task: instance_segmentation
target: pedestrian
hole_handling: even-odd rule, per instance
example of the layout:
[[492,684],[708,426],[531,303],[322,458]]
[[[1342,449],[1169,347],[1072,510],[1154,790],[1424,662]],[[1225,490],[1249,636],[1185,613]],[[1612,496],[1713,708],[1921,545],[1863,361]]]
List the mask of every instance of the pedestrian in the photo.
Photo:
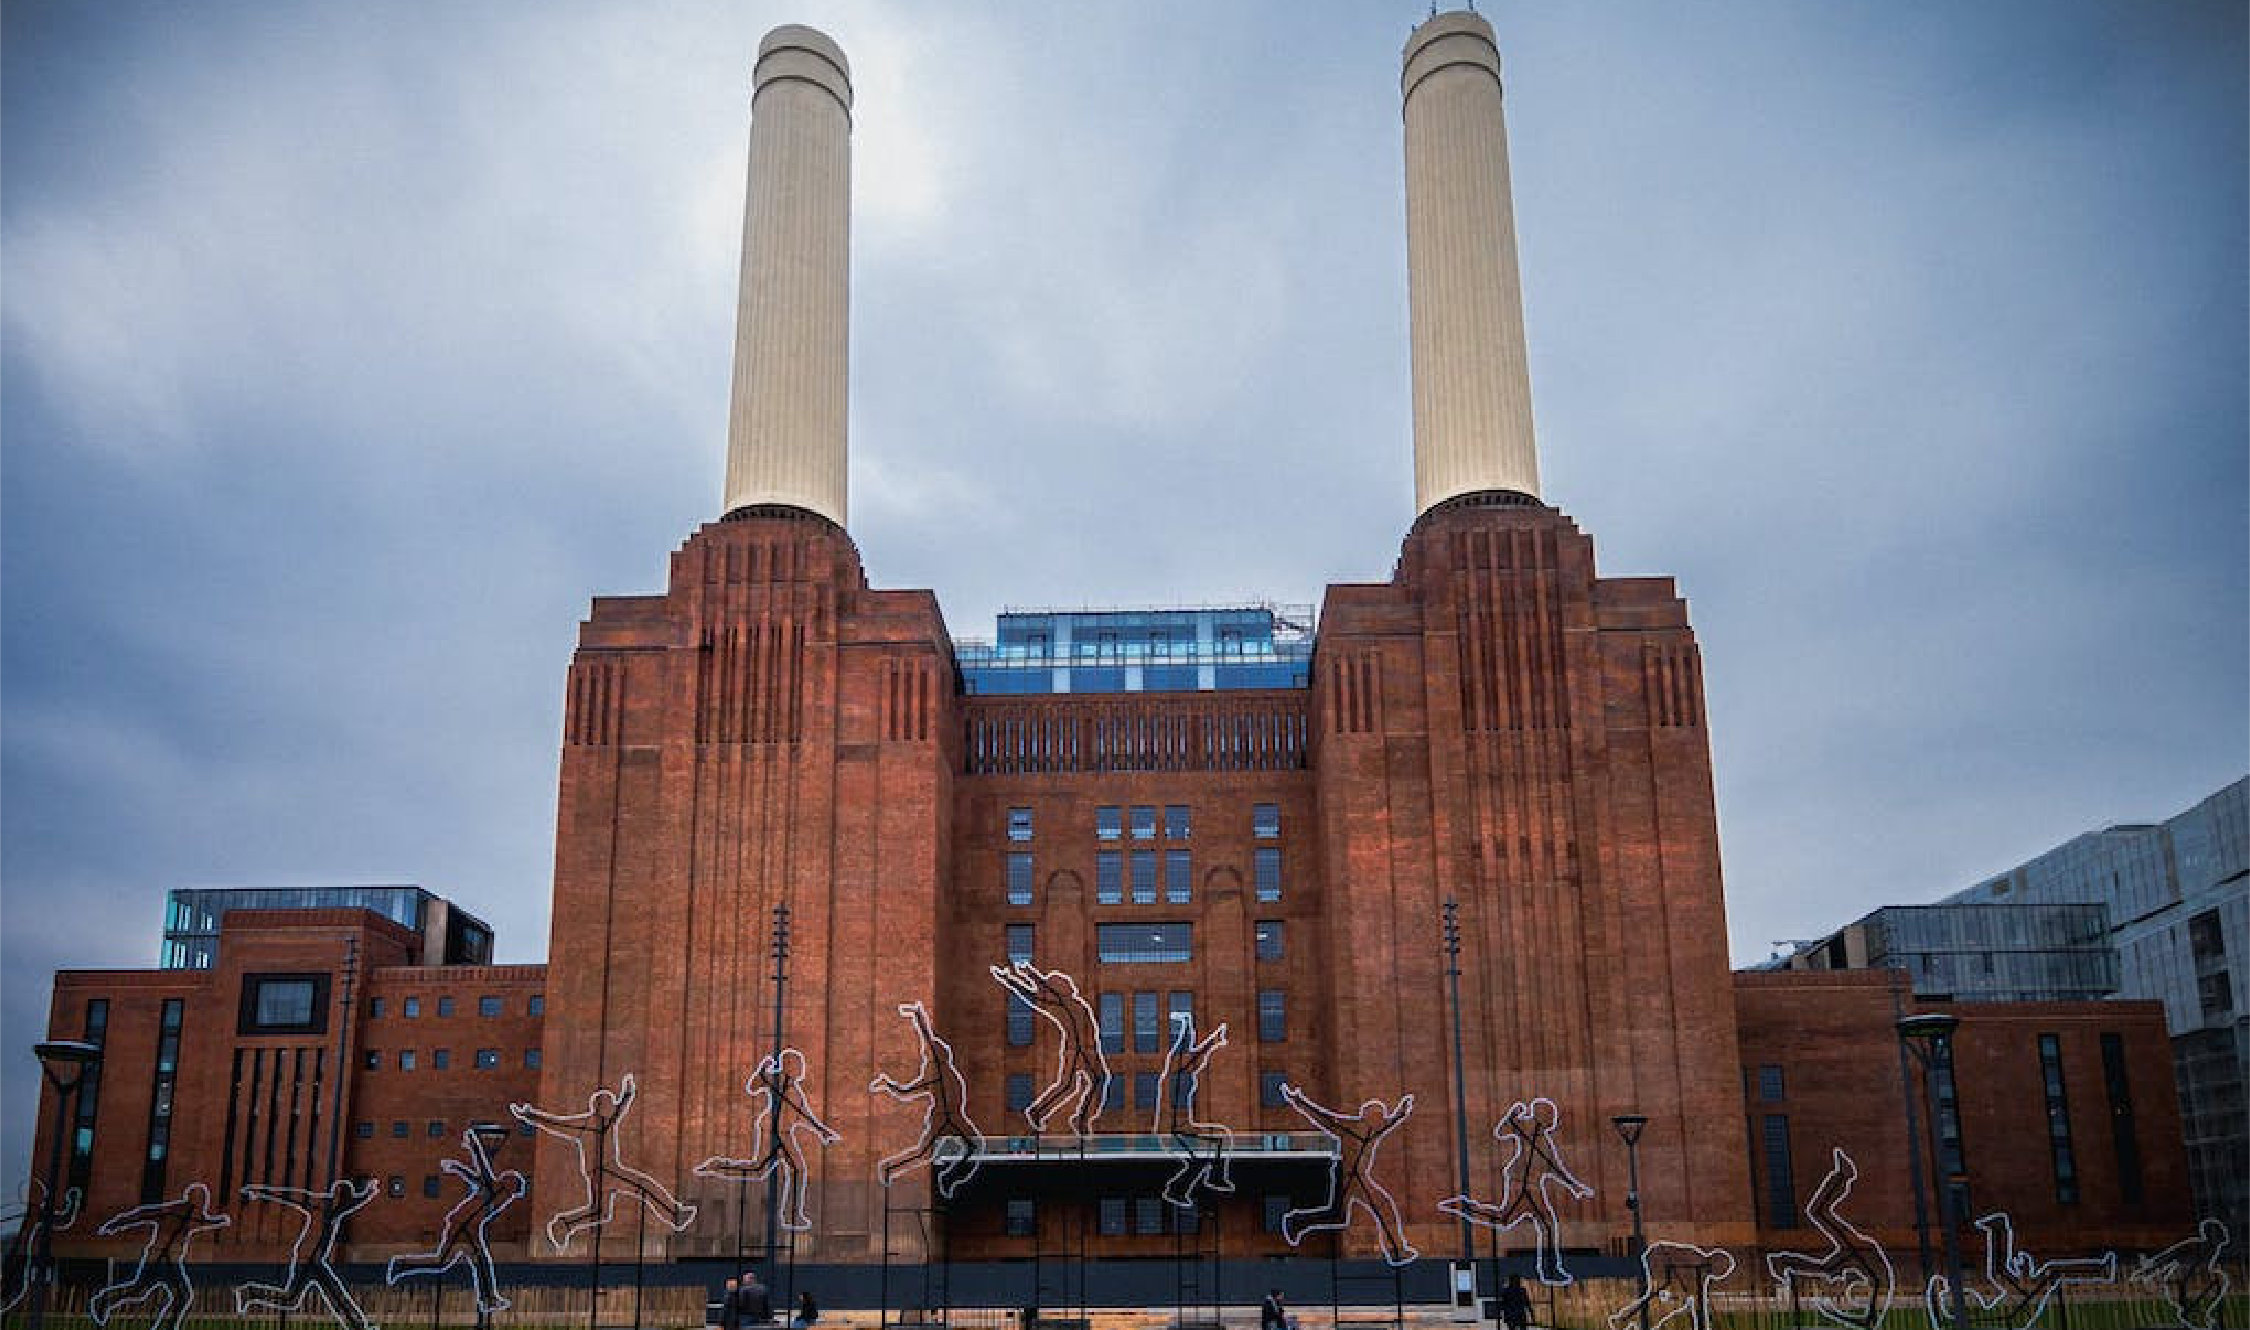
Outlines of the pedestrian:
[[799,1327],[810,1327],[819,1319],[819,1309],[813,1293],[808,1289],[800,1292],[794,1324]]
[[770,1293],[760,1280],[756,1268],[751,1268],[743,1273],[735,1293],[736,1327],[773,1324],[775,1318]]
[[1524,1330],[1531,1320],[1531,1300],[1520,1275],[1510,1275],[1507,1283],[1500,1294],[1499,1307],[1501,1318],[1510,1330]]
[[718,1298],[716,1324],[720,1330],[738,1330],[739,1322],[736,1301],[738,1282],[737,1277],[729,1276],[724,1281]]
[[1289,1320],[1282,1291],[1277,1287],[1270,1289],[1260,1308],[1260,1330],[1290,1330]]

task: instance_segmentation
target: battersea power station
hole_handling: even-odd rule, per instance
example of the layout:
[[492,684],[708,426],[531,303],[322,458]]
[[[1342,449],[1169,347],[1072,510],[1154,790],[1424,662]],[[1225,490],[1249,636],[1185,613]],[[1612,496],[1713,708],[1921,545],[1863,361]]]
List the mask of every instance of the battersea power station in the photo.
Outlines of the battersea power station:
[[[1432,15],[1406,42],[1401,77],[1414,408],[1394,447],[1417,498],[1387,581],[1328,586],[1321,604],[1013,613],[958,640],[931,590],[871,587],[850,529],[846,411],[853,90],[845,52],[818,31],[776,28],[757,52],[725,485],[652,594],[594,599],[566,675],[548,963],[498,966],[474,906],[411,888],[173,893],[162,969],[58,973],[49,1032],[81,1060],[46,1089],[34,1169],[57,1196],[56,1252],[125,1262],[176,1229],[189,1262],[285,1261],[319,1222],[355,1267],[445,1250],[475,1200],[495,1259],[550,1279],[591,1251],[650,1270],[731,1270],[746,1254],[818,1270],[946,1263],[1020,1275],[1011,1305],[1067,1300],[1043,1273],[1057,1264],[1239,1267],[1244,1298],[1315,1266],[1438,1270],[1463,1252],[1550,1283],[1633,1269],[1639,1241],[1699,1249],[1748,1292],[1772,1286],[1756,1251],[1823,1251],[1836,1213],[1911,1269],[1948,1235],[1979,1257],[1977,1217],[2003,1212],[2025,1252],[2155,1251],[2194,1232],[2170,1051],[2156,1002],[1944,1003],[1892,970],[1730,972],[1701,659],[1685,602],[1667,577],[1604,575],[1592,540],[1540,487],[1497,45],[1480,16]],[[1915,1015],[1939,1037],[1900,1037]]]

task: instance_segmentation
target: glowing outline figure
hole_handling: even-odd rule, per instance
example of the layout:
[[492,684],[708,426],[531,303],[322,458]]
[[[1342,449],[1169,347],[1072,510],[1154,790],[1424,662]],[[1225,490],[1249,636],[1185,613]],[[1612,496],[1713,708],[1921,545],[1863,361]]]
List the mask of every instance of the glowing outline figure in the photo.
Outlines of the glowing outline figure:
[[1711,1288],[1731,1278],[1738,1266],[1733,1255],[1723,1248],[1703,1248],[1682,1242],[1662,1240],[1648,1244],[1642,1255],[1642,1268],[1645,1291],[1608,1316],[1607,1324],[1615,1330],[1635,1321],[1651,1304],[1673,1304],[1648,1324],[1651,1330],[1686,1313],[1689,1330],[1711,1330]]
[[479,1312],[487,1315],[512,1307],[512,1300],[500,1292],[486,1230],[497,1216],[526,1195],[529,1183],[519,1170],[496,1172],[483,1138],[472,1128],[461,1133],[469,1163],[450,1158],[440,1161],[440,1170],[460,1180],[468,1191],[442,1218],[436,1246],[427,1253],[392,1256],[386,1265],[386,1285],[395,1286],[403,1279],[442,1275],[456,1264],[467,1262]]
[[1113,1075],[1101,1048],[1099,1026],[1093,1008],[1068,973],[1058,970],[1041,971],[1030,960],[1018,960],[1008,967],[990,966],[989,971],[1004,988],[1028,1002],[1039,1016],[1055,1027],[1062,1037],[1055,1079],[1022,1111],[1034,1134],[1043,1134],[1047,1124],[1066,1102],[1072,1106],[1069,1122],[1073,1137],[1082,1144],[1105,1108]]
[[[935,1032],[923,1003],[918,1000],[897,1005],[897,1011],[914,1025],[920,1048],[920,1064],[913,1080],[903,1084],[880,1072],[869,1083],[869,1092],[884,1094],[903,1103],[919,1098],[926,1100],[921,1136],[916,1143],[883,1159],[878,1166],[879,1180],[887,1189],[898,1173],[911,1166],[929,1165],[939,1195],[948,1199],[979,1170],[986,1139],[967,1111],[967,1080],[958,1067],[952,1046]],[[954,1150],[946,1149],[948,1142],[956,1143]]]
[[[1832,1148],[1832,1166],[1802,1209],[1807,1221],[1830,1244],[1827,1252],[1819,1256],[1791,1251],[1771,1253],[1766,1257],[1767,1269],[1786,1299],[1796,1279],[1807,1279],[1834,1286],[1857,1306],[1839,1302],[1824,1291],[1815,1294],[1812,1305],[1820,1315],[1852,1330],[1872,1330],[1881,1325],[1894,1299],[1896,1284],[1895,1271],[1882,1245],[1843,1217],[1841,1209],[1859,1175],[1857,1165],[1842,1148]],[[1854,1295],[1855,1284],[1864,1290],[1864,1297]]]
[[[267,1307],[286,1312],[299,1311],[309,1296],[317,1291],[335,1322],[349,1330],[372,1330],[367,1317],[350,1294],[333,1265],[334,1252],[346,1220],[374,1199],[377,1189],[373,1180],[338,1179],[323,1191],[247,1183],[237,1195],[246,1202],[269,1202],[300,1212],[300,1226],[280,1285],[251,1281],[235,1287],[237,1314],[247,1314],[253,1307]],[[307,1239],[318,1233],[307,1259]]]
[[[764,1102],[755,1119],[751,1159],[711,1156],[692,1168],[695,1175],[707,1178],[737,1180],[766,1178],[777,1170],[781,1171],[782,1202],[779,1217],[780,1226],[791,1231],[808,1231],[813,1227],[808,1212],[809,1168],[803,1148],[797,1140],[797,1132],[810,1130],[823,1147],[841,1139],[812,1109],[803,1084],[808,1069],[805,1055],[796,1048],[783,1048],[778,1058],[771,1054],[762,1059],[744,1086],[746,1093]],[[783,1125],[784,1115],[794,1113],[796,1120]]]
[[1438,1202],[1439,1211],[1502,1232],[1528,1219],[1535,1229],[1535,1278],[1548,1286],[1566,1286],[1576,1282],[1562,1263],[1558,1218],[1546,1184],[1557,1181],[1577,1200],[1591,1197],[1595,1190],[1572,1174],[1553,1148],[1553,1135],[1559,1127],[1559,1109],[1551,1099],[1540,1096],[1513,1104],[1492,1131],[1495,1140],[1512,1140],[1515,1148],[1502,1170],[1503,1190],[1512,1192],[1507,1201],[1497,1206],[1463,1194]]
[[[548,1219],[545,1232],[557,1253],[566,1252],[580,1229],[605,1227],[614,1219],[618,1195],[628,1194],[676,1233],[691,1223],[698,1207],[678,1200],[652,1176],[624,1162],[622,1142],[615,1133],[638,1093],[634,1074],[625,1073],[616,1092],[599,1086],[590,1094],[586,1113],[563,1115],[528,1104],[510,1104],[509,1113],[519,1121],[570,1143],[576,1149],[587,1199],[579,1209],[558,1212]],[[594,1161],[588,1159],[588,1138],[593,1138]]]
[[2199,1222],[2197,1234],[2140,1259],[2130,1276],[2133,1281],[2154,1289],[2170,1304],[2182,1325],[2197,1330],[2215,1330],[2232,1281],[2220,1261],[2231,1240],[2226,1224],[2215,1218],[2206,1218]]
[[[184,1324],[194,1293],[187,1263],[188,1250],[197,1234],[230,1226],[233,1217],[208,1210],[210,1192],[201,1182],[188,1183],[178,1198],[144,1204],[110,1217],[96,1231],[103,1236],[113,1236],[129,1228],[145,1227],[151,1231],[132,1273],[101,1288],[89,1300],[88,1311],[95,1324],[104,1326],[119,1304],[137,1304],[158,1293],[166,1297],[149,1330],[170,1330]],[[150,1266],[161,1263],[164,1269],[153,1273]]]
[[[1994,1212],[1973,1221],[1983,1233],[1985,1246],[1984,1279],[1989,1291],[1965,1286],[1964,1299],[1987,1318],[2006,1303],[1999,1324],[2024,1330],[2038,1322],[2049,1300],[2066,1283],[2115,1283],[2118,1259],[2114,1250],[2100,1257],[2064,1258],[2042,1261],[2018,1249],[2011,1219],[2005,1212]],[[1952,1325],[1947,1310],[1948,1282],[1942,1274],[1931,1276],[1926,1291],[1927,1310],[1932,1326],[1943,1328]]]
[[[34,1178],[26,1180],[20,1200],[10,1211],[0,1212],[0,1223],[15,1222],[16,1227],[1,1262],[5,1264],[4,1283],[0,1283],[0,1316],[10,1312],[26,1298],[34,1282],[34,1255],[38,1246],[38,1235],[44,1224],[40,1213],[47,1190],[46,1180]],[[55,1217],[54,1231],[59,1232],[72,1226],[78,1216],[84,1195],[79,1187],[67,1187],[63,1194],[63,1204]],[[43,1200],[36,1205],[30,1198],[35,1187]]]
[[[1176,1030],[1159,1075],[1159,1104],[1153,1126],[1155,1133],[1169,1135],[1184,1154],[1179,1166],[1162,1190],[1162,1197],[1176,1208],[1193,1209],[1197,1188],[1233,1193],[1230,1166],[1233,1132],[1224,1124],[1201,1121],[1195,1114],[1201,1079],[1218,1049],[1227,1046],[1227,1025],[1223,1022],[1204,1038],[1196,1040],[1192,1013],[1178,1012],[1171,1017]],[[1217,1145],[1207,1151],[1198,1148],[1213,1142]]]
[[[1282,1218],[1282,1238],[1295,1247],[1308,1232],[1348,1229],[1353,1206],[1364,1208],[1376,1222],[1380,1247],[1388,1265],[1403,1266],[1418,1258],[1419,1252],[1407,1241],[1395,1197],[1373,1177],[1374,1157],[1382,1141],[1411,1117],[1416,1097],[1408,1092],[1393,1106],[1373,1097],[1363,1102],[1356,1114],[1343,1114],[1312,1101],[1298,1087],[1283,1081],[1278,1091],[1285,1102],[1338,1146],[1338,1153],[1330,1168],[1329,1194],[1323,1206],[1291,1209]],[[1358,1129],[1372,1117],[1380,1124],[1369,1130]]]

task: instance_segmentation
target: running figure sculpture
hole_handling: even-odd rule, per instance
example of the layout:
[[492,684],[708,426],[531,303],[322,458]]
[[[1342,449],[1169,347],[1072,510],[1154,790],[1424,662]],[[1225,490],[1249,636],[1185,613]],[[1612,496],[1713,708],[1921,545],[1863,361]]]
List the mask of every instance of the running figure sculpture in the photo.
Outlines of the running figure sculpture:
[[209,1211],[209,1191],[201,1182],[189,1184],[176,1199],[145,1204],[110,1217],[96,1232],[109,1237],[136,1227],[149,1229],[149,1236],[131,1273],[97,1291],[89,1301],[88,1312],[97,1325],[105,1325],[118,1306],[136,1304],[156,1296],[162,1301],[149,1330],[174,1330],[184,1324],[194,1296],[186,1258],[195,1235],[226,1227],[232,1222],[229,1215]]
[[521,1171],[496,1172],[483,1138],[472,1128],[461,1133],[467,1163],[454,1159],[441,1160],[440,1169],[463,1183],[468,1191],[441,1220],[437,1245],[428,1253],[393,1256],[388,1262],[386,1283],[395,1286],[401,1279],[441,1275],[458,1263],[467,1263],[479,1312],[488,1316],[513,1304],[499,1289],[486,1231],[496,1217],[526,1194],[527,1182]]
[[621,1196],[640,1204],[675,1232],[692,1222],[697,1207],[679,1201],[652,1176],[627,1164],[617,1129],[637,1095],[635,1077],[627,1072],[615,1093],[603,1086],[592,1092],[585,1113],[565,1115],[526,1104],[511,1104],[509,1111],[517,1120],[569,1142],[576,1151],[587,1198],[579,1208],[554,1214],[545,1225],[549,1241],[558,1253],[566,1252],[580,1229],[605,1227],[614,1217],[617,1199]]
[[808,1064],[802,1051],[785,1047],[777,1057],[770,1055],[763,1059],[744,1086],[747,1093],[761,1102],[754,1124],[752,1158],[739,1159],[716,1156],[705,1159],[692,1170],[698,1176],[719,1179],[762,1179],[780,1171],[782,1200],[778,1219],[784,1229],[807,1232],[812,1226],[808,1208],[809,1165],[796,1133],[809,1130],[824,1147],[840,1138],[813,1110],[803,1086]]
[[1493,1131],[1494,1138],[1513,1143],[1513,1152],[1503,1168],[1503,1189],[1509,1197],[1498,1206],[1462,1194],[1440,1202],[1437,1209],[1500,1232],[1528,1220],[1536,1232],[1535,1273],[1542,1284],[1567,1285],[1575,1281],[1563,1265],[1559,1237],[1559,1220],[1547,1188],[1553,1182],[1577,1199],[1588,1199],[1594,1190],[1574,1176],[1562,1161],[1552,1140],[1559,1123],[1559,1110],[1551,1099],[1539,1097],[1512,1105]]
[[1841,1148],[1832,1149],[1832,1166],[1804,1207],[1805,1219],[1829,1244],[1825,1253],[1776,1252],[1767,1256],[1767,1267],[1785,1301],[1794,1293],[1796,1280],[1810,1281],[1825,1287],[1813,1295],[1812,1307],[1823,1317],[1850,1330],[1872,1330],[1881,1325],[1895,1293],[1895,1272],[1882,1246],[1842,1216],[1841,1209],[1859,1175],[1856,1164]]
[[1384,1259],[1393,1266],[1403,1266],[1418,1258],[1418,1251],[1407,1241],[1396,1201],[1374,1176],[1375,1155],[1382,1141],[1411,1115],[1415,1100],[1408,1092],[1393,1106],[1372,1098],[1365,1101],[1356,1114],[1344,1114],[1314,1102],[1294,1085],[1283,1081],[1278,1090],[1284,1101],[1317,1129],[1336,1142],[1339,1154],[1331,1166],[1328,1196],[1321,1206],[1288,1210],[1282,1217],[1282,1237],[1294,1247],[1307,1233],[1348,1228],[1353,1207],[1363,1208],[1375,1222]]
[[1609,1316],[1607,1323],[1614,1330],[1624,1330],[1653,1305],[1665,1309],[1648,1323],[1651,1330],[1683,1315],[1687,1316],[1686,1330],[1712,1330],[1710,1297],[1713,1286],[1731,1277],[1737,1267],[1734,1256],[1723,1248],[1707,1249],[1675,1241],[1650,1242],[1643,1254],[1643,1292]]
[[1165,1200],[1178,1208],[1193,1209],[1198,1187],[1219,1192],[1233,1192],[1229,1163],[1234,1133],[1223,1124],[1202,1121],[1195,1115],[1201,1080],[1218,1048],[1226,1046],[1227,1025],[1223,1022],[1201,1040],[1196,1039],[1192,1014],[1180,1011],[1172,1016],[1175,1033],[1159,1078],[1159,1106],[1153,1130],[1168,1135],[1183,1153],[1179,1166],[1161,1191]]
[[[25,1299],[35,1280],[34,1267],[40,1232],[47,1222],[42,1212],[47,1186],[45,1180],[31,1179],[26,1184],[21,1202],[0,1213],[0,1224],[15,1224],[14,1230],[4,1256],[4,1269],[0,1269],[0,1315],[5,1315]],[[75,1223],[82,1200],[81,1189],[67,1188],[53,1218],[54,1230],[59,1232]],[[32,1200],[35,1188],[40,1200]]]
[[2141,1259],[2132,1271],[2131,1280],[2153,1289],[2168,1302],[2182,1325],[2198,1330],[2214,1330],[2230,1288],[2230,1279],[2220,1261],[2231,1240],[2225,1224],[2216,1218],[2203,1218],[2198,1227],[2198,1234]]
[[[2077,1258],[2040,1261],[2018,1249],[2010,1216],[1996,1211],[1974,1221],[1985,1237],[1984,1277],[1986,1289],[1966,1286],[1963,1291],[1973,1320],[2005,1330],[2026,1330],[2039,1320],[2048,1302],[2064,1284],[2115,1282],[2118,1261],[2114,1251],[2097,1258]],[[1947,1280],[1940,1275],[1930,1278],[1926,1292],[1928,1316],[1934,1328],[1951,1325]]]
[[990,966],[990,973],[1004,988],[1031,1004],[1035,1012],[1058,1030],[1061,1040],[1056,1077],[1024,1110],[1024,1116],[1034,1133],[1043,1133],[1049,1120],[1067,1104],[1071,1109],[1068,1120],[1073,1137],[1083,1143],[1106,1103],[1112,1075],[1100,1045],[1099,1027],[1094,1012],[1070,975],[1060,970],[1041,971],[1030,960],[1018,960],[1010,967]]
[[287,1312],[300,1310],[308,1297],[317,1293],[332,1319],[345,1330],[369,1330],[369,1322],[333,1266],[336,1246],[345,1222],[377,1195],[374,1180],[338,1179],[323,1191],[256,1184],[242,1186],[239,1194],[244,1201],[273,1203],[299,1212],[299,1228],[281,1284],[250,1282],[238,1286],[234,1295],[238,1314],[248,1314],[253,1308],[266,1307]]
[[913,1080],[903,1085],[881,1072],[870,1081],[869,1092],[885,1094],[903,1103],[922,1098],[926,1105],[920,1137],[915,1144],[880,1161],[879,1180],[887,1188],[905,1168],[930,1165],[938,1195],[949,1198],[978,1171],[985,1138],[967,1112],[967,1084],[950,1045],[935,1033],[923,1003],[915,1001],[898,1005],[897,1011],[913,1025],[919,1042],[920,1064]]

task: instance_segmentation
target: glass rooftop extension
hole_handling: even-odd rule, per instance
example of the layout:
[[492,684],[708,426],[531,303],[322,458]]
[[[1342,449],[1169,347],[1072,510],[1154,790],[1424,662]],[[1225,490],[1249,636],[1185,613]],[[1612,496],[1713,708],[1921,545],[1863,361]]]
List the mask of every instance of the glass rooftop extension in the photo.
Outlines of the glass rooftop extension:
[[230,910],[282,910],[356,908],[369,910],[425,936],[425,963],[490,964],[493,939],[489,926],[445,899],[414,884],[290,888],[187,888],[168,891],[159,967],[165,969],[209,969],[215,966],[223,917]]
[[1314,640],[1312,607],[1255,604],[1243,606],[1115,610],[1006,610],[999,616],[994,640],[958,639],[956,649],[967,692],[976,695],[1081,694],[1307,688]]

